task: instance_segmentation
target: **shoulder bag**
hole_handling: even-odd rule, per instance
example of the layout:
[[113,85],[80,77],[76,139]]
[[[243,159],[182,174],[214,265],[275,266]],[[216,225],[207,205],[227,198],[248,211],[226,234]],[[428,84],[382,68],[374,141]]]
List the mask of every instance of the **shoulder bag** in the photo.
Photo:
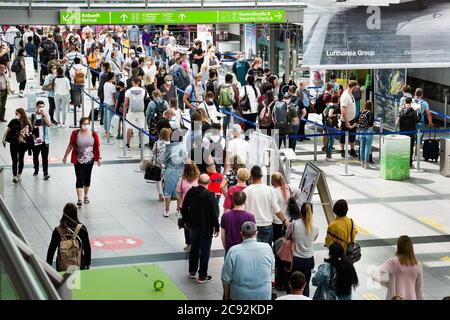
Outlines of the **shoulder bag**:
[[[145,172],[144,178],[145,180],[154,181],[161,181],[162,171],[160,167],[155,165],[155,159],[156,155],[157,154],[153,155],[152,162],[147,168]],[[158,151],[158,147],[156,144],[156,154]]]
[[292,222],[292,229],[290,233],[287,237],[282,239],[282,242],[279,247],[276,253],[276,254],[280,259],[282,261],[290,265],[289,269],[286,268],[286,271],[290,272],[292,270],[293,260],[293,253],[294,245],[293,236],[295,228],[295,222],[296,221]]
[[361,256],[361,249],[360,245],[352,240],[354,225],[353,226],[353,221],[351,218],[351,225],[350,238],[351,238],[350,242],[344,241],[344,240],[328,231],[327,232],[328,234],[337,239],[347,244],[348,246],[346,252],[346,256],[351,259],[353,263],[354,263],[360,260]]

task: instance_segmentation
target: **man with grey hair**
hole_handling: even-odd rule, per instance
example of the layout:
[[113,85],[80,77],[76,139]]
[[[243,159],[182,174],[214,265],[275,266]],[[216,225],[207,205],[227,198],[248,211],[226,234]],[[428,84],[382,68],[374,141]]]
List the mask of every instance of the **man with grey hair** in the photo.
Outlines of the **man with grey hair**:
[[222,271],[222,279],[224,294],[224,300],[270,300],[272,291],[271,274],[275,261],[271,247],[267,243],[257,242],[256,238],[258,233],[256,224],[250,221],[242,223],[241,232],[243,242],[230,248],[227,253]]
[[250,145],[249,142],[241,138],[241,134],[242,130],[240,124],[234,124],[231,130],[234,138],[228,142],[226,149],[226,156],[224,172],[226,173],[229,169],[231,164],[231,158],[236,155],[240,157],[244,163],[247,163],[249,156]]
[[207,189],[210,182],[210,177],[206,174],[201,174],[198,180],[198,187],[193,187],[186,193],[181,210],[182,217],[185,227],[189,229],[191,242],[191,247],[189,259],[189,277],[194,280],[198,271],[199,275],[196,282],[200,284],[211,281],[212,277],[207,273],[211,247],[212,243],[212,236],[217,237],[220,229],[219,220],[219,207],[214,194]]

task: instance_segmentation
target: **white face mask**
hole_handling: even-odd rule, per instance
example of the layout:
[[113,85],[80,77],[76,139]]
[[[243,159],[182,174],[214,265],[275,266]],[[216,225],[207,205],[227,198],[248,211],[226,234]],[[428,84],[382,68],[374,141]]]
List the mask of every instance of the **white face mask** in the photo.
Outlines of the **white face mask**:
[[198,86],[201,86],[202,82],[201,80],[197,80],[196,82]]
[[172,83],[172,81],[166,81],[166,84],[171,85]]
[[88,130],[89,129],[89,125],[88,124],[84,124],[80,127],[84,130]]
[[214,101],[214,99],[208,99],[209,104],[210,103],[213,103]]
[[176,121],[176,117],[175,116],[171,117],[170,121],[171,120],[172,121]]
[[42,115],[40,114],[36,114],[36,119],[42,119]]

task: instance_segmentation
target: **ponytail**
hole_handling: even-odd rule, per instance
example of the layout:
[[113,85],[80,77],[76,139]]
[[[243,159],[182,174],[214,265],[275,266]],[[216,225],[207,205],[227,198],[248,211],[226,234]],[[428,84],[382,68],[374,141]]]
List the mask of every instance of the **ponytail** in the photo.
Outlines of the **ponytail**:
[[310,203],[304,203],[302,206],[301,211],[301,215],[305,225],[306,233],[307,234],[309,235],[313,230],[313,216],[312,207]]

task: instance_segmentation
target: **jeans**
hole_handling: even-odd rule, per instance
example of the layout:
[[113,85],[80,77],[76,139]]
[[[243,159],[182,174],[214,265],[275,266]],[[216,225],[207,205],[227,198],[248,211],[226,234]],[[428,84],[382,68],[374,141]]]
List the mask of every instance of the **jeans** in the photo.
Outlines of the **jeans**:
[[111,120],[114,114],[114,106],[112,105],[103,104],[104,110],[104,117],[103,122],[104,128],[106,132],[110,132],[110,128]]
[[[189,258],[189,273],[195,273],[198,271],[200,277],[207,277],[208,265],[209,261],[212,242],[212,235],[207,235],[196,229],[190,228],[190,232],[191,248]],[[200,268],[198,268],[199,264],[200,259]]]
[[186,88],[178,88],[183,91],[176,90],[178,98],[178,106],[180,110],[184,111],[184,101],[183,103],[184,92]]
[[224,112],[225,116],[224,118],[223,116],[223,135],[226,136],[227,130],[230,125],[230,120],[232,117],[232,109],[229,107],[222,107],[222,106],[220,107],[228,111],[230,114]]
[[[373,139],[373,135],[362,135],[360,138],[360,158],[361,162],[369,162],[372,146]],[[363,129],[359,131],[362,133],[373,133],[373,129],[371,128],[367,128],[369,129]]]
[[278,224],[272,223],[273,237],[273,242],[274,242],[278,239],[285,236],[284,235],[285,233],[283,228],[283,224]]
[[[65,124],[66,120],[67,111],[69,100],[69,95],[58,95],[56,94],[54,99],[55,101],[56,121],[61,124]],[[62,116],[61,114],[62,111]]]
[[251,113],[249,114],[243,114],[242,117],[247,120],[244,124],[245,139],[248,140],[250,135],[253,130],[256,130],[256,121],[258,114],[259,113]]
[[48,97],[49,107],[49,115],[52,122],[54,122],[55,121],[54,116],[56,107],[55,105],[55,101],[54,97]]
[[[330,135],[328,136],[327,145],[327,149],[326,154],[327,152],[327,157],[329,157],[329,159],[332,155],[333,148],[335,136],[334,135]],[[330,129],[328,132],[330,134],[334,134],[335,132],[335,131]]]
[[[290,137],[289,140],[289,148],[293,149],[295,152],[295,149],[297,141],[297,137]],[[299,130],[300,126],[300,124],[296,124],[298,125],[292,125],[293,133],[292,131],[291,136],[296,136],[296,134]]]
[[309,297],[309,284],[311,277],[311,272],[314,268],[314,257],[307,258],[303,258],[295,257],[294,255],[293,260],[292,268],[291,272],[287,278],[288,279],[289,279],[291,274],[296,271],[300,271],[301,272],[305,275],[306,281],[306,285],[302,294],[308,297]]
[[14,142],[10,144],[10,151],[12,162],[12,166],[13,176],[16,177],[17,175],[22,173],[24,166],[24,158],[26,150],[26,144]]
[[272,239],[273,229],[272,225],[268,225],[270,226],[258,226],[257,229],[258,233],[257,237],[257,241],[260,242],[268,243],[270,246],[272,243]]
[[39,172],[39,155],[41,152],[42,156],[42,164],[44,176],[48,174],[48,162],[49,148],[49,144],[44,143],[40,145],[36,145],[33,149],[33,156],[34,172],[37,173]]
[[151,56],[152,52],[151,46],[149,45],[145,45],[146,54],[148,57]]
[[[416,130],[420,130],[418,129],[423,130],[424,128],[424,124],[423,122],[419,122],[418,124],[417,122],[416,129]],[[423,132],[421,132],[419,136],[419,140],[421,144],[423,140]]]
[[284,147],[286,148],[288,147],[287,142],[288,144],[287,139],[287,135],[285,134],[279,134],[278,139],[278,147],[280,150],[282,145],[284,142]]

